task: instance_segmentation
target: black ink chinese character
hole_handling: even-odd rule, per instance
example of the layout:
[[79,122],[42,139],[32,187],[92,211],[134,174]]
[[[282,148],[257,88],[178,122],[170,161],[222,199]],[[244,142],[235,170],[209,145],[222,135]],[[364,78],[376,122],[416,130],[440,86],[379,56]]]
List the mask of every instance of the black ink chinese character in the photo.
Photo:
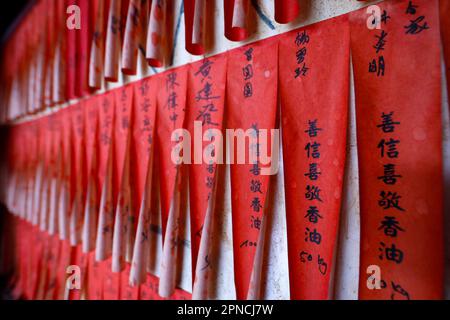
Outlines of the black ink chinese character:
[[262,193],[261,188],[262,187],[262,183],[258,180],[251,180],[251,185],[250,190],[254,193]]
[[385,48],[386,42],[387,42],[386,38],[388,34],[388,33],[383,30],[382,30],[381,34],[375,36],[378,40],[376,44],[372,47],[376,49],[376,53],[379,53],[379,51],[383,51]]
[[249,82],[247,82],[244,87],[244,89],[243,93],[245,98],[247,98],[252,97],[253,93],[253,91],[252,84]]
[[197,76],[200,74],[202,75],[202,83],[205,78],[210,78],[209,76],[213,62],[207,59],[205,59],[198,70],[197,71],[194,75]]
[[306,228],[305,234],[306,236],[305,241],[308,242],[308,240],[313,243],[315,243],[319,245],[321,243],[322,237],[320,233],[315,229],[312,231],[308,228]]
[[254,163],[251,170],[250,171],[253,175],[258,176],[259,176],[261,172],[261,168],[260,168],[258,163],[256,163],[258,162]]
[[253,69],[251,64],[249,64],[242,69],[244,78],[245,81],[246,79],[246,81],[252,78],[253,76]]
[[318,219],[320,218],[320,219],[324,218],[319,214],[319,211],[317,207],[315,206],[310,206],[308,210],[307,209],[307,213],[305,216],[306,219],[307,217],[310,222],[315,224],[318,223]]
[[177,73],[173,72],[172,72],[167,75],[166,84],[166,90],[174,90],[175,88],[175,86],[179,86],[180,85],[176,82],[177,78]]
[[207,125],[218,126],[218,123],[213,122],[212,119],[212,113],[219,111],[215,108],[214,104],[210,103],[212,104],[208,104],[202,107],[203,110],[199,111],[199,115],[197,116],[196,120],[200,120],[200,118],[202,122],[202,126]]
[[305,148],[305,149],[307,152],[307,157],[309,158],[311,157],[315,159],[320,158],[320,156],[319,147],[322,145],[316,142],[311,143],[313,144],[309,143],[307,144]]
[[251,208],[256,212],[260,212],[260,211],[262,207],[261,203],[259,198],[255,197],[252,201]]
[[390,133],[394,132],[395,128],[395,125],[399,125],[400,123],[401,122],[396,122],[392,119],[394,112],[386,113],[383,112],[381,116],[382,120],[382,123],[376,127],[381,128],[384,133]]
[[378,66],[377,64],[377,60],[375,59],[371,60],[373,61],[369,63],[369,73],[377,73],[377,76],[384,76],[385,72],[385,61],[383,56],[379,56],[381,57],[378,57]]
[[304,62],[307,51],[306,47],[303,47],[296,52],[297,63],[300,64]]
[[404,27],[406,30],[405,34],[410,34],[415,35],[420,33],[425,30],[429,29],[427,22],[424,22],[421,26],[420,24],[425,18],[424,16],[420,16],[414,20],[410,20],[410,24]]
[[251,218],[251,227],[256,229],[260,230],[261,226],[261,221],[259,217],[256,217],[252,215]]
[[395,173],[395,164],[385,164],[384,167],[384,175],[378,177],[378,180],[382,180],[384,183],[389,185],[393,185],[396,183],[397,179],[397,178],[401,178],[402,176]]
[[405,230],[399,226],[399,221],[397,221],[395,217],[385,216],[383,221],[382,221],[380,226],[377,230],[383,230],[385,235],[391,237],[396,237],[399,230],[404,232]]
[[381,247],[379,249],[380,252],[382,252],[379,257],[381,261],[383,258],[383,253],[388,261],[393,261],[398,264],[402,263],[404,256],[403,252],[396,247],[395,244],[392,244],[391,247],[386,247],[386,243],[380,242]]
[[295,40],[295,44],[298,46],[303,45],[307,43],[309,43],[310,38],[308,34],[307,35],[306,31],[305,29],[302,33],[298,32]]
[[322,129],[317,127],[317,119],[313,120],[309,120],[308,123],[308,129],[304,131],[304,132],[308,134],[308,136],[312,138],[312,137],[316,137],[318,133],[318,131],[322,131]]
[[317,200],[321,202],[323,202],[321,198],[320,197],[320,193],[321,191],[319,187],[315,186],[308,185],[306,188],[306,192],[305,195],[306,199],[311,201],[313,200]]
[[383,10],[382,16],[381,17],[381,21],[385,24],[387,24],[388,21],[391,17],[388,15],[386,10]]
[[389,158],[398,158],[399,154],[399,151],[397,150],[397,146],[400,142],[400,140],[395,140],[391,138],[387,141],[384,139],[381,140],[377,147],[378,148],[379,148],[381,153],[381,157],[384,157],[385,153],[385,147],[387,147],[387,151],[386,153]]
[[418,6],[417,5],[413,5],[412,1],[409,1],[408,6],[406,10],[406,14],[414,15],[416,14],[416,10]]
[[395,192],[390,192],[381,191],[380,194],[381,199],[378,202],[379,206],[386,210],[392,208],[393,208],[397,209],[401,211],[405,211],[405,209],[401,208],[399,205],[399,201],[401,197]]
[[170,109],[174,109],[178,106],[177,101],[177,96],[176,92],[171,92],[168,97],[167,100],[167,107]]
[[216,96],[212,96],[212,84],[208,82],[206,82],[203,88],[199,91],[198,92],[196,96],[196,101],[204,100],[208,100],[217,99],[220,97]]
[[314,181],[318,179],[321,174],[321,172],[319,172],[317,163],[310,163],[309,166],[309,172],[304,175],[308,177],[309,177],[310,180]]
[[293,77],[297,78],[301,76],[306,76],[309,69],[304,62],[303,65],[301,68],[299,67],[295,69],[295,76]]
[[244,52],[244,54],[246,57],[247,61],[251,61],[253,58],[252,53],[253,55],[253,48],[249,48],[248,50]]

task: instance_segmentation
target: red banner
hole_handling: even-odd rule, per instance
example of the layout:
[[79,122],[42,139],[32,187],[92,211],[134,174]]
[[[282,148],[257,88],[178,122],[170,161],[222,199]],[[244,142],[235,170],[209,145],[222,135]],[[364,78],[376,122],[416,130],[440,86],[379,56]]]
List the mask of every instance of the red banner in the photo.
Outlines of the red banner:
[[[264,221],[264,214],[269,186],[270,177],[267,172],[266,163],[262,163],[262,157],[269,157],[268,151],[271,145],[267,145],[272,139],[268,137],[276,126],[277,100],[278,42],[275,38],[263,42],[259,42],[229,51],[229,57],[227,75],[227,127],[236,130],[235,135],[231,136],[227,133],[227,138],[234,141],[227,151],[233,153],[228,157],[231,161],[231,176],[234,260],[235,280],[237,299],[242,300],[248,298],[250,282],[254,268],[258,242]],[[235,140],[238,130],[245,131],[244,144],[240,144],[239,138]],[[264,143],[260,138],[267,138]],[[242,157],[247,160],[242,162]]]
[[291,299],[326,299],[330,298],[332,264],[336,243],[342,193],[346,147],[347,120],[349,77],[349,32],[347,16],[343,16],[287,33],[280,41],[280,56],[284,60],[280,67],[280,87],[283,141],[289,264]]
[[[368,29],[365,9],[350,14],[352,56],[354,68],[360,179],[361,227],[361,254],[359,295],[361,299],[389,299],[398,300],[421,299],[441,299],[443,294],[443,216],[442,153],[440,51],[438,1],[414,0],[379,3],[383,14],[381,29]],[[422,54],[425,47],[427,54]]]
[[[206,216],[213,214],[214,206],[217,163],[223,163],[223,132],[222,128],[224,111],[225,92],[227,63],[227,56],[223,54],[205,59],[190,65],[187,99],[187,113],[186,126],[190,133],[191,139],[190,149],[191,155],[189,170],[189,189],[190,201],[192,276],[193,282],[198,281],[196,269],[200,276],[206,278],[210,267],[208,259],[209,243],[206,238],[212,236],[210,228],[211,222],[207,224]],[[201,261],[197,262],[201,243],[203,243]]]

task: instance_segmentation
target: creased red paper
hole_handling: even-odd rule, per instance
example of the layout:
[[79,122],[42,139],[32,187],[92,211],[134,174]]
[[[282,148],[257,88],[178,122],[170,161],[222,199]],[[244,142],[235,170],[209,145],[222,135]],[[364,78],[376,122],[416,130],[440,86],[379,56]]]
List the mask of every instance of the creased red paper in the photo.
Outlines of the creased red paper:
[[115,111],[115,91],[109,91],[101,96],[98,101],[101,105],[98,105],[99,115],[99,129],[97,138],[98,148],[98,164],[97,171],[98,187],[101,193],[97,227],[95,248],[96,252],[96,260],[101,261],[106,260],[112,254],[112,244],[117,192],[117,187],[114,180],[114,145]]
[[131,158],[132,168],[131,172],[134,186],[133,191],[134,214],[137,214],[137,224],[136,235],[134,243],[131,269],[129,282],[135,285],[145,282],[150,250],[150,229],[151,215],[159,214],[151,207],[152,199],[157,197],[152,191],[154,136],[155,132],[157,83],[154,78],[146,78],[133,85],[134,94],[134,110],[132,122],[133,134],[131,146]]
[[[264,218],[264,213],[270,178],[264,167],[268,164],[262,162],[262,156],[270,156],[270,137],[275,127],[277,104],[277,79],[278,63],[274,58],[278,56],[278,43],[276,39],[271,39],[263,42],[259,42],[230,51],[227,72],[227,127],[236,130],[240,129],[248,132],[244,148],[238,149],[239,140],[227,135],[227,139],[234,139],[234,147],[229,146],[228,150],[235,153],[229,156],[232,161],[231,167],[231,176],[234,264],[237,299],[243,300],[248,298],[250,282],[253,270],[258,241]],[[246,162],[240,164],[239,155],[245,155]],[[262,147],[261,134],[268,138]]]
[[248,22],[249,0],[224,0],[224,19],[225,34],[226,38],[232,41],[242,41],[246,39],[249,35],[247,27]]
[[[357,134],[359,154],[361,222],[361,255],[359,297],[363,299],[389,299],[398,300],[421,299],[441,299],[443,294],[443,213],[441,99],[439,18],[438,1],[406,1],[384,2],[379,4],[386,19],[382,20],[381,29],[367,29],[365,11],[357,11],[350,14],[351,28],[351,45],[355,79]],[[376,285],[380,289],[372,289]]]
[[282,23],[283,24],[291,22],[296,19],[299,13],[300,8],[298,0],[275,0],[275,19],[278,23]]
[[342,16],[287,33],[280,40],[280,84],[281,112],[283,132],[283,152],[285,179],[285,186],[291,299],[330,299],[331,277],[339,220],[346,149],[347,117],[349,85],[349,30],[347,16]]
[[[209,245],[205,238],[213,236],[207,232],[210,226],[205,226],[205,219],[208,214],[212,216],[214,204],[217,163],[224,163],[223,145],[223,123],[227,62],[227,55],[224,54],[204,59],[190,65],[189,70],[187,101],[186,127],[189,131],[191,136],[191,164],[189,168],[189,190],[190,198],[192,277],[193,281],[199,283],[202,279],[196,279],[197,271],[200,277],[206,277],[211,265],[208,259]],[[203,252],[199,262],[197,263],[202,236],[205,236]]]
[[190,53],[196,55],[200,55],[204,54],[205,50],[204,46],[205,34],[206,6],[206,0],[184,0],[185,26],[185,42],[186,50]]
[[132,245],[134,238],[135,224],[133,223],[134,219],[134,208],[132,200],[130,164],[131,152],[132,124],[132,120],[133,86],[128,85],[114,91],[115,95],[115,113],[116,121],[114,122],[113,137],[114,141],[113,146],[115,194],[114,197],[116,205],[115,217],[114,221],[112,251],[113,256],[112,263],[113,271],[116,272],[123,270],[125,261],[131,261],[132,249]]

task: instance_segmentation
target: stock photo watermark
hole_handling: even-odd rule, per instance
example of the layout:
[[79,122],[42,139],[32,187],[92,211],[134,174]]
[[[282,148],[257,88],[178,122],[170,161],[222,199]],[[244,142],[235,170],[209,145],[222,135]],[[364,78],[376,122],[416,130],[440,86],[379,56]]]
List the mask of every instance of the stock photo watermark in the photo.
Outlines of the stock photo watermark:
[[[280,134],[279,129],[260,129],[255,125],[251,128],[244,131],[243,129],[225,129],[225,138],[221,130],[212,128],[208,129],[203,132],[201,121],[194,121],[193,138],[189,131],[181,128],[173,131],[171,137],[171,141],[177,143],[172,147],[171,157],[172,161],[175,165],[186,164],[205,164],[209,165],[218,164],[248,164],[253,166],[258,175],[274,175],[278,173],[279,167],[279,160]],[[208,144],[205,147],[204,142]]]

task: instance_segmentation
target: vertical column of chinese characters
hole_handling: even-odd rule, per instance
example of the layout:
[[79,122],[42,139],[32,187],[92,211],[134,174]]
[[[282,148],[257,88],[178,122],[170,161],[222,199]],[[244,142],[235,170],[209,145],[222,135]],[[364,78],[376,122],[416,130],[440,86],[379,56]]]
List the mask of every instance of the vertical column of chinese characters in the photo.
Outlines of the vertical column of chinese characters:
[[[387,42],[388,32],[382,29],[375,37],[377,42],[372,46],[375,50],[376,57],[369,63],[369,73],[377,74],[377,77],[383,77],[385,74],[385,70],[386,66],[385,59],[382,53],[385,49],[386,44]],[[390,18],[391,18],[386,10],[383,10],[381,17],[381,24],[386,26]]]
[[126,88],[122,88],[121,93],[120,99],[121,107],[120,112],[121,110],[121,128],[125,133],[126,134],[130,126],[130,121],[128,108],[127,103],[128,100]]
[[[214,92],[210,74],[213,68],[214,63],[206,58],[194,75],[202,84],[202,88],[197,92],[195,97],[196,107],[198,110],[196,120],[202,122],[202,127],[206,134],[206,135],[210,141],[214,135],[211,129],[215,127],[219,127],[219,123],[217,116],[218,109],[215,104],[215,100],[220,99],[220,96],[215,95]],[[212,196],[214,184],[215,168],[213,159],[210,160],[206,167],[205,185],[208,189],[207,200],[208,202]],[[217,151],[215,149],[212,154],[215,156]]]
[[244,54],[248,63],[243,68],[243,78],[245,83],[244,86],[243,93],[245,98],[249,98],[253,96],[253,88],[252,83],[251,81],[254,75],[253,72],[253,48],[250,47],[249,49],[244,52]]
[[177,128],[176,127],[176,123],[178,116],[177,110],[178,108],[178,95],[175,88],[180,85],[177,81],[177,72],[169,72],[166,78],[166,84],[167,100],[166,105],[168,112],[169,116],[169,120],[173,123],[173,129]]
[[294,71],[295,71],[295,76],[293,77],[297,78],[301,76],[303,77],[307,75],[309,68],[306,64],[305,59],[306,61],[307,51],[307,45],[310,41],[310,37],[307,33],[305,29],[303,32],[298,32],[296,37],[295,40],[295,44],[297,45],[298,49],[296,52],[296,58],[298,66]]
[[[399,149],[400,140],[395,137],[395,128],[401,123],[394,120],[394,112],[390,112],[382,112],[381,117],[381,123],[377,125],[377,129],[381,130],[384,134],[378,145],[380,161],[382,165],[383,174],[377,178],[380,182],[381,186],[381,190],[379,196],[378,206],[383,210],[381,221],[378,229],[386,239],[379,242],[379,260],[385,259],[397,265],[401,264],[404,259],[404,252],[393,242],[401,233],[406,231],[402,228],[398,214],[407,211],[401,205],[400,201],[402,197],[395,189],[395,186],[402,175],[397,172],[396,162],[399,158],[400,154]],[[409,299],[409,294],[398,284],[391,280],[390,284],[393,291],[391,298],[394,298],[396,292]],[[382,280],[382,287],[386,289],[387,285],[385,280]]]
[[[318,119],[314,119],[312,120],[308,120],[308,126],[304,133],[308,136],[309,140],[304,149],[306,152],[306,156],[308,164],[308,171],[304,175],[307,180],[305,198],[309,203],[308,208],[304,217],[309,223],[311,225],[305,228],[305,242],[320,247],[322,240],[322,234],[317,230],[320,220],[324,218],[320,211],[320,204],[323,204],[319,179],[322,174],[320,170],[319,165],[321,154],[320,148],[321,146],[319,135],[323,129],[318,126]],[[319,252],[317,255],[317,261],[314,255],[307,251],[302,251],[300,254],[300,259],[302,263],[316,261],[319,272],[323,275],[327,274],[328,265],[321,256]]]
[[147,146],[147,154],[150,156],[152,148],[153,136],[153,128],[152,121],[150,117],[150,113],[151,103],[149,96],[148,98],[149,90],[149,79],[143,79],[138,89],[142,97],[139,102],[140,102],[138,107],[140,108],[140,112],[143,114],[141,126],[140,126],[142,133],[145,133],[145,142]]
[[112,135],[113,119],[109,110],[114,107],[108,97],[106,95],[103,100],[101,112],[103,113],[101,122],[100,143],[102,144],[103,156],[106,159],[104,163],[105,165],[104,172],[102,172],[103,178],[102,178],[104,185],[100,187],[103,188],[102,193],[102,197],[104,198],[103,207],[106,219],[101,231],[102,235],[107,235],[112,234],[112,220],[114,208],[111,195],[111,185],[110,185],[112,177],[111,153],[112,149]]
[[261,218],[260,216],[262,212],[263,206],[259,197],[263,193],[261,187],[262,189],[262,183],[259,178],[261,171],[259,159],[260,153],[260,144],[258,140],[259,132],[258,123],[254,123],[252,126],[252,133],[250,145],[249,150],[251,153],[250,159],[254,159],[250,172],[254,177],[250,182],[250,190],[252,194],[252,200],[251,204],[252,214],[250,218],[250,227],[259,231],[261,228]]

